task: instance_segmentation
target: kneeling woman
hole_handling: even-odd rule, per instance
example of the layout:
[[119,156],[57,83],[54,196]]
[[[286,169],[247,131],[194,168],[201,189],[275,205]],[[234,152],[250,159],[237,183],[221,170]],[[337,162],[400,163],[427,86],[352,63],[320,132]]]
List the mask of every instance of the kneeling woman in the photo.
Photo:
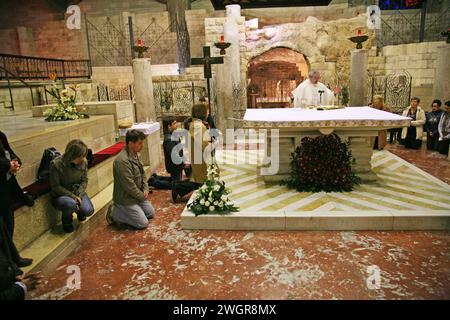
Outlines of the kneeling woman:
[[79,221],[84,221],[86,217],[92,215],[94,211],[93,205],[86,193],[88,181],[87,175],[88,165],[86,158],[88,151],[87,146],[80,140],[73,140],[69,142],[63,155],[53,160],[50,166],[50,174],[51,194],[54,206],[62,211],[62,224],[65,232],[69,233],[74,231],[72,220],[73,213],[76,213]]

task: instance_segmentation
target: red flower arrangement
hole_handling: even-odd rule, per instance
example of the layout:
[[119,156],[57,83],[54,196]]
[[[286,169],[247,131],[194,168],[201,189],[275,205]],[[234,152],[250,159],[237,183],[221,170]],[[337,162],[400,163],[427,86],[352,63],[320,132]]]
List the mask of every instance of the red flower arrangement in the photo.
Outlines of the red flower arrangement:
[[340,192],[353,190],[354,185],[360,184],[360,179],[352,169],[352,165],[355,161],[351,153],[348,143],[344,143],[337,134],[332,134],[328,135],[324,135],[314,138],[306,137],[301,140],[301,145],[297,147],[292,155],[291,168],[291,178],[281,183],[300,192],[318,192],[322,191],[329,192]]

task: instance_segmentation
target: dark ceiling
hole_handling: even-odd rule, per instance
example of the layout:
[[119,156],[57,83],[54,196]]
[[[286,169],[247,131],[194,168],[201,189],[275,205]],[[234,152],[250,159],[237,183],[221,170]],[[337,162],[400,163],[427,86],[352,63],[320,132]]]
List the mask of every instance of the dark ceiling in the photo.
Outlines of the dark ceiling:
[[235,4],[239,4],[242,9],[251,8],[259,8],[282,7],[305,6],[325,6],[329,4],[332,0],[210,0],[216,10],[224,10],[226,5]]

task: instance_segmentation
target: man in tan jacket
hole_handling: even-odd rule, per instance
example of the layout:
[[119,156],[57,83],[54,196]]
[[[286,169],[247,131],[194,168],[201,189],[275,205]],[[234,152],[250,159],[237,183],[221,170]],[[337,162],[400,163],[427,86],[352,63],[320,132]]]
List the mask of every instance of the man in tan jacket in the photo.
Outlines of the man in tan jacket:
[[108,210],[107,219],[109,224],[113,224],[114,222],[128,225],[137,229],[143,229],[147,227],[150,219],[153,217],[155,211],[148,199],[149,194],[149,190],[143,164],[140,159],[139,154],[143,147],[143,142],[146,138],[144,134],[137,130],[129,130],[126,136],[126,146],[119,154],[114,161],[113,168],[114,183],[113,198],[114,206]]

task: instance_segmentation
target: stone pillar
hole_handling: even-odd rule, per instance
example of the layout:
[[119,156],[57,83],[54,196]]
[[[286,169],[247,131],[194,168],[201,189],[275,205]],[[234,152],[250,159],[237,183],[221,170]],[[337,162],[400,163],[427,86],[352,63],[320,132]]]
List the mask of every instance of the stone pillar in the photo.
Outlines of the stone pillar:
[[355,163],[352,168],[361,179],[363,183],[368,183],[377,181],[377,175],[372,171],[371,164],[371,160],[373,152],[372,147],[370,141],[370,137],[364,136],[359,136],[355,137],[350,137],[348,138],[352,155],[355,159]]
[[433,90],[433,99],[439,99],[444,102],[448,100],[450,91],[450,82],[448,78],[450,71],[450,59],[449,61],[450,53],[450,44],[446,43],[441,46],[437,47],[437,55],[435,72]]
[[240,16],[240,5],[228,5],[226,8],[227,18],[224,27],[224,41],[232,44],[226,51],[226,55],[224,57],[224,64],[218,66],[216,81],[216,86],[218,101],[218,115],[217,119],[218,127],[223,133],[228,128],[234,128],[234,121],[227,119],[234,116],[233,110],[240,110],[242,86],[241,82],[240,63],[239,38],[239,32],[237,20]]
[[133,60],[134,89],[135,93],[136,109],[136,122],[143,122],[156,121],[156,115],[153,92],[153,88],[150,58],[138,58]]
[[349,106],[367,106],[368,103],[367,98],[367,93],[368,71],[367,72],[368,64],[368,50],[364,49],[359,50],[355,50],[351,52],[351,74],[349,91],[350,97]]

